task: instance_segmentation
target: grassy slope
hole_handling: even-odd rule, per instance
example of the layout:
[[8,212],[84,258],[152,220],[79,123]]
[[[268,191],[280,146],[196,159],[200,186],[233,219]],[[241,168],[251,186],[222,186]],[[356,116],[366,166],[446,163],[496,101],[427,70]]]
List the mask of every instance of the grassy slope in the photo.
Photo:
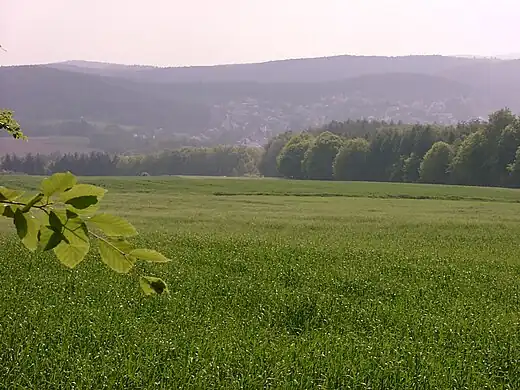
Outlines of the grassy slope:
[[[105,202],[112,211],[130,218],[143,234],[138,239],[175,259],[170,265],[155,268],[170,284],[171,294],[168,298],[146,299],[139,294],[133,279],[111,274],[92,257],[73,272],[66,271],[49,255],[30,257],[7,232],[0,236],[0,385],[10,388],[23,387],[43,388],[70,387],[73,380],[79,388],[126,387],[195,388],[312,388],[316,387],[391,388],[517,388],[520,384],[520,265],[518,245],[520,215],[519,192],[511,190],[368,183],[320,183],[273,180],[160,178],[87,179],[110,188]],[[38,179],[2,177],[2,183],[34,188]],[[276,196],[276,194],[338,194],[356,197]],[[439,199],[394,199],[390,196]],[[236,194],[232,196],[214,196],[215,192]]]

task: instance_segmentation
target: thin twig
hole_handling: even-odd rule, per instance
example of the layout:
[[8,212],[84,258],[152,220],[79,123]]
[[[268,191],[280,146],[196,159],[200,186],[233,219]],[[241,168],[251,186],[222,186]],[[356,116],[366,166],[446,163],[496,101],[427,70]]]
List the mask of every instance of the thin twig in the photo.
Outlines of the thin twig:
[[[11,205],[22,206],[26,206],[28,205],[21,202],[17,202],[6,200],[2,200],[1,199],[0,204]],[[45,205],[39,206],[35,205],[31,206],[31,207],[39,209],[43,211],[47,212],[46,207],[50,205],[51,204],[47,204]]]

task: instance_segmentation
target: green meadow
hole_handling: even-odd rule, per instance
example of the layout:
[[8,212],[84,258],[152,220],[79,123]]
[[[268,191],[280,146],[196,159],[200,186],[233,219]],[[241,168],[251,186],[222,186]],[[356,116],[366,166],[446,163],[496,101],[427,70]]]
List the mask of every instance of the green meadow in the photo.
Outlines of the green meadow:
[[[140,265],[169,283],[169,296],[144,297],[133,275],[118,275],[104,266],[94,251],[75,270],[68,270],[51,254],[31,254],[19,242],[8,220],[0,222],[0,389],[217,389],[520,389],[520,191],[508,189],[387,183],[348,183],[254,179],[166,177],[120,178],[81,178],[81,182],[97,184],[110,190],[103,201],[106,210],[129,219],[140,232],[135,243],[164,252],[173,262],[160,265]],[[0,185],[29,190],[36,189],[42,178],[1,176]]]

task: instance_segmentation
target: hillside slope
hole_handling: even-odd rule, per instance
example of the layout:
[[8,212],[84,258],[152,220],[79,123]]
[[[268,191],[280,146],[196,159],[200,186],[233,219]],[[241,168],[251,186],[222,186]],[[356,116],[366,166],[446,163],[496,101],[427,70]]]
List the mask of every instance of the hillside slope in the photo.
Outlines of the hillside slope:
[[[333,120],[372,118],[390,121],[452,123],[477,117],[485,117],[489,112],[506,106],[520,112],[520,60],[502,61],[494,59],[432,56],[384,57],[339,56],[323,58],[275,61],[257,64],[225,65],[209,67],[162,68],[72,61],[44,66],[0,67],[0,106],[14,109],[18,118],[30,134],[42,136],[61,134],[90,137],[89,133],[103,134],[108,131],[112,134],[111,148],[118,147],[125,151],[128,147],[120,133],[125,129],[130,129],[128,136],[161,138],[157,148],[173,137],[182,143],[206,145],[221,143],[262,143],[274,134],[290,129],[295,131],[322,125]],[[100,137],[92,146],[102,147],[106,140]],[[80,120],[89,122],[89,126],[75,125]],[[68,132],[64,127],[76,127],[75,131]],[[162,129],[160,135],[154,129]]]
[[129,82],[122,83],[117,80],[101,76],[70,72],[40,66],[0,67],[0,107],[8,107],[15,110],[20,121],[43,122],[66,120],[78,120],[83,117],[87,120],[125,125],[155,127],[173,126],[177,131],[198,131],[207,125],[210,110],[205,105],[186,102],[182,100],[162,99]]

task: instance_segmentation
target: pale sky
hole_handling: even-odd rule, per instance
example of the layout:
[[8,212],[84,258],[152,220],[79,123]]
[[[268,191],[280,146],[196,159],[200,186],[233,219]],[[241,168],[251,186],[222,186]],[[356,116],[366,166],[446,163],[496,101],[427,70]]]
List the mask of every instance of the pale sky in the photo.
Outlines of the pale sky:
[[450,54],[500,55],[520,52],[520,0],[151,0],[0,0],[0,43],[8,52],[0,51],[0,65],[35,63],[45,63],[68,60],[87,60],[131,64],[145,64],[168,66],[255,62],[287,58],[298,58],[344,54],[367,55]]

